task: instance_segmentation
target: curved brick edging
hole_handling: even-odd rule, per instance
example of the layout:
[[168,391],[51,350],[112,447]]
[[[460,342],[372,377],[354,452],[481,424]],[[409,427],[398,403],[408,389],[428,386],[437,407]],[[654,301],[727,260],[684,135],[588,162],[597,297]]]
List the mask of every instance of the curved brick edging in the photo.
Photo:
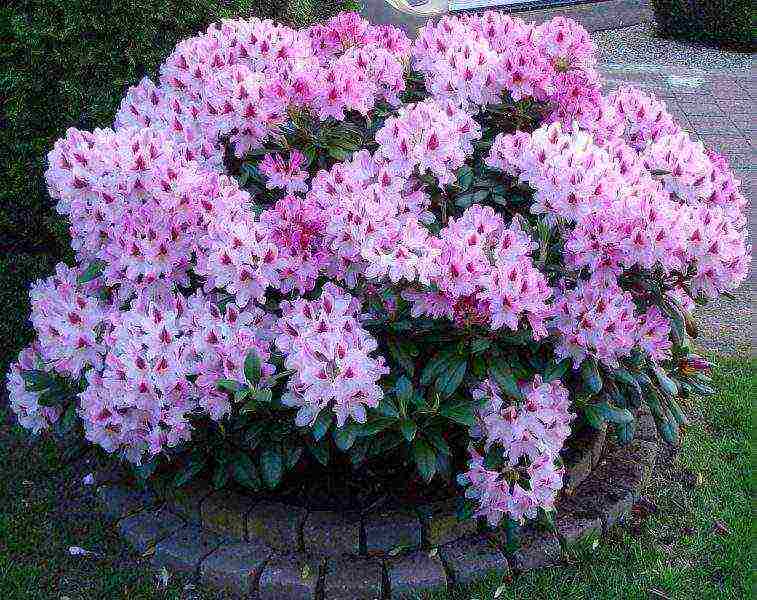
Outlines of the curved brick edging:
[[457,522],[450,501],[419,507],[413,512],[371,510],[371,515],[340,515],[324,511],[311,511],[265,500],[259,501],[227,492],[214,492],[197,488],[184,491],[167,500],[109,484],[97,489],[107,514],[117,519],[121,533],[140,553],[151,553],[154,567],[195,574],[205,586],[230,589],[260,600],[388,600],[419,589],[452,587],[475,580],[493,570],[518,572],[558,564],[573,544],[600,535],[627,516],[653,468],[658,449],[654,421],[648,412],[639,415],[636,440],[621,448],[609,440],[599,458],[597,438],[605,439],[603,431],[587,447],[588,464],[594,465],[590,472],[575,469],[558,504],[554,532],[547,532],[530,525],[522,531],[519,551],[506,555],[491,533],[481,532],[474,522]]

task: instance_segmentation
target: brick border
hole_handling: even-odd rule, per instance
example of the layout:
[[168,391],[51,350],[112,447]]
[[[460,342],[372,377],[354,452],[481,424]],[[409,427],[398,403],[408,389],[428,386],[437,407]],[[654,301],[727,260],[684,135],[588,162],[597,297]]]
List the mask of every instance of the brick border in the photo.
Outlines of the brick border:
[[122,535],[141,553],[150,553],[152,566],[193,574],[206,586],[251,595],[260,600],[391,600],[406,592],[438,588],[454,588],[496,570],[518,572],[559,564],[571,547],[591,541],[627,518],[655,463],[658,448],[654,422],[648,411],[639,414],[637,439],[624,447],[605,439],[605,431],[596,433],[570,468],[565,490],[558,501],[554,530],[545,530],[530,524],[522,530],[519,550],[508,555],[490,530],[474,522],[457,522],[451,502],[445,501],[404,511],[372,511],[369,516],[317,511],[195,487],[171,497],[134,491],[109,483],[98,488],[98,495],[108,515],[116,519]]

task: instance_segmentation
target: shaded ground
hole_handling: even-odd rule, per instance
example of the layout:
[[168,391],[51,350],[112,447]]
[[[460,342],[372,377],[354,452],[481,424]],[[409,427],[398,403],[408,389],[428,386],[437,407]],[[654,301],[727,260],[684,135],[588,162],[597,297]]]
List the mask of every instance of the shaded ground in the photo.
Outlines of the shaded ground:
[[[751,511],[750,450],[752,406],[757,380],[757,359],[720,359],[716,383],[721,392],[712,399],[697,401],[691,426],[680,449],[664,453],[643,502],[635,507],[632,525],[617,529],[595,548],[587,542],[564,567],[548,569],[508,580],[497,598],[645,599],[746,598],[750,589],[752,526]],[[31,444],[19,428],[4,425],[0,437],[0,598],[11,600],[173,599],[178,600],[213,600],[228,597],[196,588],[189,579],[165,572],[167,587],[149,570],[148,557],[135,556],[119,538],[111,523],[102,517],[89,488],[81,484],[82,477],[95,467],[86,457],[67,465],[60,460],[58,451],[51,442]],[[452,595],[442,594],[419,596],[425,600],[490,600],[503,583],[501,575],[494,575],[477,586]],[[77,545],[98,554],[89,556],[69,556],[68,547]]]

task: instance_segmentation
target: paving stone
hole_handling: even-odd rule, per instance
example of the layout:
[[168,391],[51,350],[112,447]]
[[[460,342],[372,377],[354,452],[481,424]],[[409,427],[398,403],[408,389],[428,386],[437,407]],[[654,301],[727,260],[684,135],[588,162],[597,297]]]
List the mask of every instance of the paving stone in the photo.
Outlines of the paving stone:
[[245,596],[250,595],[256,587],[266,561],[270,559],[273,553],[269,547],[258,542],[236,542],[223,544],[204,559],[199,566],[200,581],[212,588],[234,591]]
[[558,538],[552,533],[540,531],[533,527],[526,527],[519,533],[519,548],[509,557],[509,562],[514,570],[520,572],[559,564],[561,560],[561,549]]
[[555,523],[559,540],[562,544],[564,550],[582,543],[589,543],[602,535],[602,522],[600,518],[588,518],[578,517],[569,513],[565,514],[559,514]]
[[354,558],[344,558],[340,559],[328,559],[324,581],[324,600],[377,600],[382,597],[382,587],[383,571],[381,563],[372,559]]
[[447,567],[452,578],[452,582],[447,582],[454,585],[466,585],[482,577],[492,571],[499,571],[508,572],[509,564],[504,554],[491,543],[486,535],[479,535],[457,540],[439,548],[440,555]]
[[421,524],[417,514],[408,510],[400,510],[394,511],[385,510],[372,512],[364,516],[364,525],[366,544],[366,549],[369,554],[376,553],[386,553],[397,547],[418,548],[422,544]]
[[299,549],[301,544],[299,533],[307,513],[305,509],[280,503],[263,501],[256,504],[248,514],[246,519],[248,540],[253,541],[259,540],[282,552],[288,552]]
[[211,494],[201,502],[200,509],[203,526],[220,534],[232,536],[239,539],[247,539],[247,514],[255,504],[255,500],[229,491],[221,490]]
[[313,600],[318,586],[319,574],[323,564],[317,561],[306,561],[299,555],[278,555],[273,557],[265,564],[260,577],[258,588],[258,600]]
[[204,530],[194,525],[190,525],[179,530],[158,542],[155,547],[155,553],[152,558],[152,563],[155,568],[166,567],[169,571],[195,573],[203,559],[226,541],[226,538]]
[[418,507],[418,511],[421,516],[423,540],[423,544],[427,548],[435,547],[476,533],[477,527],[475,520],[471,519],[460,521],[457,516],[458,502],[455,498]]
[[429,589],[444,589],[447,584],[447,578],[439,556],[431,556],[425,551],[418,551],[411,554],[399,557],[387,563],[387,577],[390,590],[393,598],[400,594]]
[[97,490],[97,494],[102,504],[104,513],[111,518],[120,519],[126,516],[133,514],[153,505],[153,500],[150,493],[132,490],[122,486],[107,484],[100,486]]
[[138,552],[142,553],[155,544],[185,526],[184,521],[163,507],[157,510],[145,510],[121,520],[118,525],[122,534],[126,539]]
[[310,511],[306,516],[303,528],[303,543],[305,552],[312,556],[335,556],[345,554],[358,554],[360,550],[360,517],[359,513],[342,514],[328,511]]

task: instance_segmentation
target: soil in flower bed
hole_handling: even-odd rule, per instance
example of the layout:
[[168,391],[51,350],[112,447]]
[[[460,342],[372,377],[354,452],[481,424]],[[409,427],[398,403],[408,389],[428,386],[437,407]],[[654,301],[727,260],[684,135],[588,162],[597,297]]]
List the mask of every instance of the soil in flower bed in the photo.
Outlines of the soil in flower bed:
[[[449,459],[452,476],[449,480],[438,477],[428,484],[418,476],[414,468],[399,459],[373,460],[356,469],[349,462],[346,456],[334,454],[330,465],[324,466],[307,455],[303,456],[298,466],[285,477],[282,483],[276,490],[256,492],[231,484],[235,492],[255,498],[279,502],[312,510],[342,512],[366,511],[378,506],[389,510],[418,507],[424,505],[463,497],[460,487],[455,481],[454,474],[465,470],[465,457],[462,449],[452,450],[455,455]],[[597,432],[590,425],[578,424],[560,454],[566,469],[582,460],[586,453],[591,451]],[[162,475],[170,480],[173,473],[172,469]]]

